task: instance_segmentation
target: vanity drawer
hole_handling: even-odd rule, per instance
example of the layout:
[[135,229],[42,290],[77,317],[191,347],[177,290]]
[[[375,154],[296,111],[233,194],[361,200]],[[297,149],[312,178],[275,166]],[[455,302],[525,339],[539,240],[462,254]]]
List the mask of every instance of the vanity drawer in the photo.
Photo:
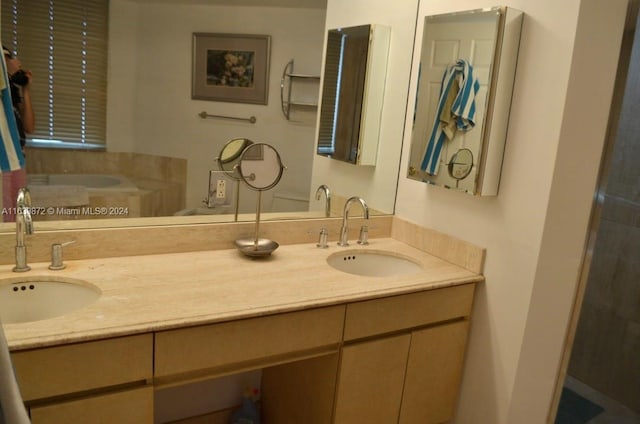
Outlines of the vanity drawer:
[[268,316],[195,327],[157,332],[155,339],[155,376],[159,377],[210,369],[262,359],[278,357],[278,355],[295,357],[295,353],[339,344],[341,340],[344,320],[344,306],[330,307]]
[[153,424],[153,401],[154,391],[152,386],[144,386],[144,387],[105,394],[40,406],[30,408],[30,412],[32,424],[60,424],[83,423],[120,424]]
[[474,293],[475,283],[462,285],[396,296],[348,304],[346,311],[344,338],[345,341],[412,328],[458,318],[470,316]]
[[153,339],[152,334],[131,336],[17,352],[11,354],[21,392],[25,401],[44,398],[138,381],[152,379]]

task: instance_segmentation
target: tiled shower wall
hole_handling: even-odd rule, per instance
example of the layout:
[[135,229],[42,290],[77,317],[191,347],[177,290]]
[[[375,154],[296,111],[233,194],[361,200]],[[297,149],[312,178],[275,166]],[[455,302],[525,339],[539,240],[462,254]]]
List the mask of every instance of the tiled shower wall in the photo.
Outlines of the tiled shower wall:
[[[640,327],[640,222],[640,121],[637,116],[640,103],[640,34],[636,34],[625,85],[619,84],[618,96],[623,99],[618,123],[612,122],[611,136],[615,144],[610,154],[611,160],[605,173],[604,200],[583,304],[571,357],[568,373],[572,376],[636,411],[640,412]],[[627,35],[628,47],[634,37]],[[618,81],[625,81],[624,75]]]

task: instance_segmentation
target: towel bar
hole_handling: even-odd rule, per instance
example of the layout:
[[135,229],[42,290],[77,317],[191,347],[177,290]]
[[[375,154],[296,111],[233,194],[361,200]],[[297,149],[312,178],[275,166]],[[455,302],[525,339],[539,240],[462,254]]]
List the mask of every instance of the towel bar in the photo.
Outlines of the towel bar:
[[234,120],[247,121],[251,123],[252,124],[256,123],[257,120],[255,116],[252,116],[248,118],[235,117],[220,115],[208,114],[207,112],[203,111],[198,114],[202,119],[211,118],[229,119]]

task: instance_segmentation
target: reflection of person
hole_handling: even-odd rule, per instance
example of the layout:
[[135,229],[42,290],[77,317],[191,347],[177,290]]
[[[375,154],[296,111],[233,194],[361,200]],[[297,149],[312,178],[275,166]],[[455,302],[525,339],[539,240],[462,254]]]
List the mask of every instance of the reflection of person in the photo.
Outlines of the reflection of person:
[[22,63],[17,57],[13,56],[9,50],[3,46],[3,51],[7,67],[7,72],[10,83],[12,100],[17,124],[20,135],[20,143],[23,148],[26,140],[26,133],[33,133],[35,125],[35,119],[31,101],[31,94],[30,90],[32,78],[32,71],[22,69]]
[[[26,134],[34,131],[35,119],[31,101],[31,88],[32,75],[31,71],[23,70],[20,60],[13,55],[10,50],[3,46],[6,69],[11,96],[11,100],[13,120],[9,117],[8,104],[4,92],[3,97],[4,114],[8,125],[5,127],[11,127],[14,122],[17,134],[10,131],[2,135],[4,151],[2,157],[2,169],[3,221],[14,221],[17,194],[19,189],[26,186],[26,174],[23,151],[26,140]],[[19,148],[16,144],[14,138],[19,138]],[[6,83],[3,75],[3,89]]]

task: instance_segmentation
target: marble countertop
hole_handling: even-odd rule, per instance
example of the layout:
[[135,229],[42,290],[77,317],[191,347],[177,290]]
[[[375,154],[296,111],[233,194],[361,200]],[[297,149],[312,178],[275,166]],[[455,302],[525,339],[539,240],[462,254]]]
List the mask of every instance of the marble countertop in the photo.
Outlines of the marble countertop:
[[[391,238],[371,239],[368,246],[352,245],[344,249],[332,243],[328,249],[319,249],[312,243],[280,246],[270,257],[257,259],[245,257],[235,249],[67,261],[65,270],[50,271],[47,263],[31,263],[32,270],[22,274],[12,272],[10,265],[0,265],[0,280],[19,277],[52,276],[80,279],[95,285],[103,292],[100,298],[89,306],[56,318],[17,324],[3,324],[11,350],[20,350],[225,321],[324,306],[473,282],[483,281],[483,277]],[[364,277],[345,273],[332,268],[326,263],[327,256],[350,250],[379,250],[409,257],[423,265],[423,272],[401,277]]]

